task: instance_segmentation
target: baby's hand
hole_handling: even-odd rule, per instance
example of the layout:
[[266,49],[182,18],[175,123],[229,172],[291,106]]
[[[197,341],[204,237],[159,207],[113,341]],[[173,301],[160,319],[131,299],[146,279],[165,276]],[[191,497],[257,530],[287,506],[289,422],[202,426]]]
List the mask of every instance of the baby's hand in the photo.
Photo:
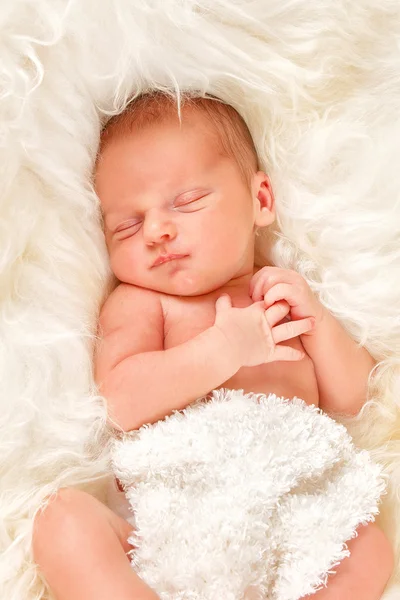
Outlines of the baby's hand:
[[265,308],[269,308],[276,302],[284,300],[290,305],[290,319],[294,321],[312,316],[315,320],[314,328],[301,334],[304,335],[314,335],[325,314],[325,310],[323,306],[315,296],[304,278],[299,274],[292,270],[275,267],[264,267],[257,272],[251,279],[249,293],[254,303],[264,299]]
[[232,307],[231,297],[225,293],[217,299],[216,306],[216,317],[214,326],[223,333],[228,344],[227,348],[232,355],[235,363],[245,367],[250,367],[269,362],[283,360],[292,361],[301,360],[305,353],[286,345],[280,345],[279,342],[291,339],[313,328],[313,319],[309,318],[287,323],[279,324],[289,311],[289,306],[285,301],[277,302],[271,307],[266,310],[262,301],[243,308]]

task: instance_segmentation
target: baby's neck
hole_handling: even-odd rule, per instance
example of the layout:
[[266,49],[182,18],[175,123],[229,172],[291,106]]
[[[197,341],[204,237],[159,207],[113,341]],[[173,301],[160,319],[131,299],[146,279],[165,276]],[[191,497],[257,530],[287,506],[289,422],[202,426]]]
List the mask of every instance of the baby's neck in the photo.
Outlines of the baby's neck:
[[228,281],[223,287],[225,289],[229,288],[230,289],[242,288],[248,286],[253,276],[261,267],[254,266],[248,273],[245,273]]

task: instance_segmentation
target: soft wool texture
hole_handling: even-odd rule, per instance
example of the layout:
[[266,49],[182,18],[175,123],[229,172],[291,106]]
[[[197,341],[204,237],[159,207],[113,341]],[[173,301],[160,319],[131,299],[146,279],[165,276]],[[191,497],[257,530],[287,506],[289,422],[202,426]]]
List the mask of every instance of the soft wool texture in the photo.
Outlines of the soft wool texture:
[[[258,259],[261,264],[268,255],[278,265],[299,270],[328,308],[379,361],[366,406],[360,417],[345,421],[358,446],[370,449],[389,475],[389,486],[379,521],[399,554],[400,419],[399,414],[400,370],[400,218],[398,152],[400,133],[400,5],[398,0],[321,0],[316,4],[305,0],[17,0],[0,3],[0,377],[1,381],[0,482],[0,597],[9,600],[37,600],[48,597],[45,585],[33,565],[30,547],[33,517],[45,498],[62,486],[79,486],[101,497],[110,462],[105,401],[97,395],[92,372],[92,355],[99,307],[106,292],[110,274],[91,177],[101,128],[109,116],[122,110],[131,96],[152,88],[194,89],[216,95],[235,106],[248,122],[264,166],[272,178],[278,211],[277,233],[258,237]],[[399,567],[384,599],[399,597]],[[57,545],[64,539],[61,522]]]
[[243,394],[242,390],[217,390],[204,402],[199,402],[156,423],[126,435],[115,444],[112,455],[114,471],[123,485],[134,512],[131,521],[136,531],[129,540],[132,544],[131,561],[136,571],[159,595],[162,600],[220,600],[223,589],[223,599],[297,600],[324,584],[337,563],[349,554],[345,542],[356,535],[356,527],[373,520],[378,511],[378,500],[384,489],[381,467],[372,463],[366,451],[356,451],[346,430],[319,410],[297,398],[285,399],[270,395]]

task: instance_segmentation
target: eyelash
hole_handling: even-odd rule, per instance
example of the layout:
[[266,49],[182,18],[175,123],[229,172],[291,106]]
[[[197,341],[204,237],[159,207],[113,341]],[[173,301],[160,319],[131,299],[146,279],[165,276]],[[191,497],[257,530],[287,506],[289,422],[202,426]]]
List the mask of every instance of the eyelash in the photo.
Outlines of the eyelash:
[[187,206],[204,198],[208,194],[204,194],[198,197],[195,197],[187,201],[182,203],[177,206],[174,206],[175,209],[178,209]]
[[[138,232],[143,221],[139,221],[139,222],[132,224],[129,225],[116,231],[117,236],[119,236],[119,234],[122,234],[129,231],[129,235],[132,235]],[[137,227],[136,232],[135,230],[133,234],[130,229]],[[119,237],[117,238],[121,241],[127,238],[123,237]]]

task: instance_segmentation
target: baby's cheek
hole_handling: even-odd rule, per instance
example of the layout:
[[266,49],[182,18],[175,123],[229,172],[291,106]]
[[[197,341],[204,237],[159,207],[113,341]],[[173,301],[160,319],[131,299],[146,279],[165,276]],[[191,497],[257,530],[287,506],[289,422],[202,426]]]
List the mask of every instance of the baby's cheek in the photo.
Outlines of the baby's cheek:
[[137,266],[138,262],[135,258],[132,245],[128,243],[130,241],[125,239],[125,242],[113,248],[110,254],[110,266],[116,277],[122,281],[127,281],[125,280],[135,274],[135,266]]
[[111,254],[110,255],[110,267],[115,276],[121,281],[124,281],[123,274],[123,269],[122,269],[119,261],[117,256],[113,253]]

